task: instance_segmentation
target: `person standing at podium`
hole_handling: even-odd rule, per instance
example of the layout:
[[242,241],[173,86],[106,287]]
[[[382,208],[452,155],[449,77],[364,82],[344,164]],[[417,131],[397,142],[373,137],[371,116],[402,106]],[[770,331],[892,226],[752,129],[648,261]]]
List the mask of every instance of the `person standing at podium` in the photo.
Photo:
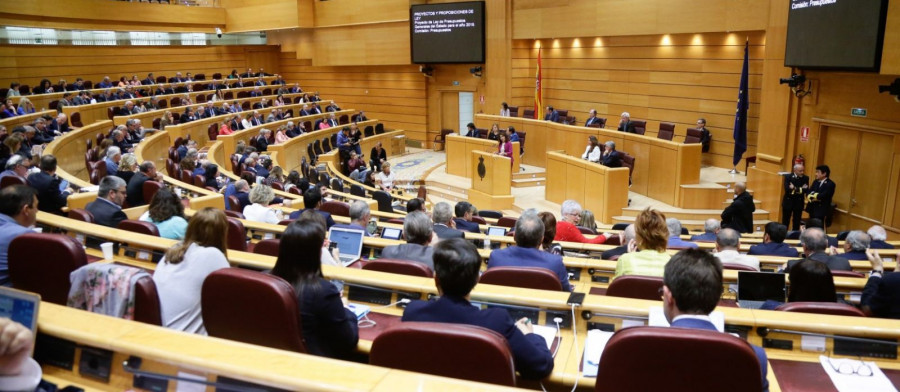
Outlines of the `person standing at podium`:
[[804,174],[804,168],[802,164],[797,164],[793,166],[793,173],[785,177],[784,182],[784,194],[782,206],[782,224],[788,226],[793,222],[793,230],[800,230],[800,222],[804,206],[804,202],[805,194],[809,187],[809,177]]

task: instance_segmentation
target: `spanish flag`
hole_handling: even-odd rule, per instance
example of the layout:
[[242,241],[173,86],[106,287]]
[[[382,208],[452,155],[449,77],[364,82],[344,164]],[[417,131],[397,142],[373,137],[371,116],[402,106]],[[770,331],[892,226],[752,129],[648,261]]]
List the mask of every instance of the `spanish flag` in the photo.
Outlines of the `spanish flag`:
[[542,86],[541,63],[541,50],[539,46],[537,62],[536,79],[535,91],[534,112],[534,118],[537,119],[541,118],[542,108],[543,108],[542,99]]

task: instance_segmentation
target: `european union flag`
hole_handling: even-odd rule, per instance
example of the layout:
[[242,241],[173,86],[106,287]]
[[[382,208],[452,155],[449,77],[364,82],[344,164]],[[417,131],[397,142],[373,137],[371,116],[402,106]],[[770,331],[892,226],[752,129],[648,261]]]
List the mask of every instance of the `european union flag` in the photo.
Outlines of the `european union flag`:
[[744,57],[739,90],[734,128],[733,132],[734,144],[733,164],[735,168],[740,161],[744,152],[747,150],[747,118],[749,105],[748,92],[748,64],[749,40],[745,44]]

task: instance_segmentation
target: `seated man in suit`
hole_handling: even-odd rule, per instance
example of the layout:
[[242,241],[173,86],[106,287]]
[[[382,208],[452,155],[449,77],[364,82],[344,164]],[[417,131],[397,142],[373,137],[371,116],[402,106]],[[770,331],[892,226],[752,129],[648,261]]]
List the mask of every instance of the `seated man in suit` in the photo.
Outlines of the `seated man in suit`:
[[469,300],[469,294],[478,282],[481,260],[475,246],[463,239],[450,239],[437,244],[434,251],[435,281],[440,298],[434,301],[412,301],[405,310],[401,321],[458,323],[483,327],[499,333],[506,338],[512,353],[515,368],[524,379],[542,379],[552,372],[554,364],[552,355],[544,339],[533,333],[531,322],[526,317],[514,322],[507,310],[502,308],[490,308],[483,310],[472,306]]
[[871,272],[862,294],[861,301],[861,305],[862,309],[866,314],[871,316],[895,319],[900,319],[900,272],[895,272],[885,273],[882,259],[875,249],[869,249],[865,252],[872,266]]
[[13,239],[23,234],[33,232],[30,227],[35,224],[40,204],[34,189],[24,185],[12,185],[0,190],[0,286],[10,286],[8,266],[8,248]]
[[726,228],[720,231],[717,236],[715,257],[722,263],[738,264],[751,267],[758,271],[760,270],[760,261],[755,257],[744,255],[739,252],[740,246],[740,233],[732,229]]
[[138,167],[138,172],[134,174],[127,184],[126,199],[130,207],[135,207],[144,205],[150,202],[149,200],[145,200],[143,194],[143,185],[148,181],[162,181],[161,174],[158,173],[154,163],[148,160],[141,163]]
[[335,224],[334,227],[358,230],[363,230],[365,236],[372,236],[367,230],[367,225],[371,218],[370,208],[366,202],[361,200],[356,200],[350,205],[349,216],[351,220],[350,224]]
[[[721,263],[708,252],[698,249],[690,249],[681,251],[672,257],[665,267],[663,282],[663,308],[665,316],[673,328],[684,328],[716,331],[716,328],[710,320],[708,315],[715,309],[721,297],[723,290],[723,269]],[[750,345],[759,360],[763,390],[768,391],[767,368],[767,356],[763,349],[754,345]],[[678,333],[676,329],[672,329],[673,334]]]
[[326,224],[326,229],[329,229],[336,224],[330,213],[323,211],[319,209],[323,202],[323,196],[319,188],[312,185],[303,195],[303,199],[305,208],[302,210],[295,211],[289,215],[289,219],[295,220],[299,218],[303,211],[310,210],[314,210],[325,218]]
[[419,262],[424,264],[433,270],[434,266],[432,259],[433,251],[431,244],[434,238],[433,228],[431,222],[426,213],[419,211],[414,211],[407,214],[404,220],[403,231],[403,236],[407,244],[392,245],[385,247],[380,255],[384,258],[407,260]]
[[[806,228],[801,235],[800,241],[803,246],[804,254],[806,258],[825,263],[832,271],[837,270],[852,271],[852,267],[847,259],[841,257],[829,255],[826,251],[828,248],[828,242],[825,234],[823,230],[818,228]],[[801,261],[801,258],[796,260],[791,260],[784,266],[784,272],[788,273],[793,265]]]
[[27,179],[27,184],[36,190],[40,211],[48,212],[58,215],[63,215],[62,209],[67,203],[67,197],[75,192],[68,186],[60,190],[61,179],[55,175],[57,168],[57,159],[52,155],[43,155],[40,160],[40,172],[29,175]]
[[704,242],[715,242],[717,239],[717,235],[720,230],[720,220],[710,218],[705,221],[704,226],[704,234],[694,235],[691,237],[691,241]]
[[601,156],[600,164],[607,167],[614,168],[622,167],[622,157],[621,153],[616,150],[615,142],[611,141],[607,141],[604,145],[604,150]]
[[515,223],[515,239],[516,245],[491,252],[490,258],[488,262],[488,269],[499,267],[534,267],[547,269],[556,274],[561,284],[563,291],[572,291],[568,278],[568,273],[563,263],[561,256],[542,251],[537,247],[542,243],[544,232],[544,226],[536,211],[532,209],[524,212]]
[[697,248],[698,244],[691,242],[682,240],[680,236],[682,232],[682,226],[680,221],[675,218],[667,218],[666,222],[668,230],[668,241],[667,248]]
[[114,176],[106,176],[100,181],[97,199],[86,205],[85,209],[93,215],[94,223],[110,227],[116,228],[120,222],[127,219],[127,215],[123,212],[121,207],[124,202],[127,193],[125,181],[118,177]]
[[589,116],[585,123],[585,127],[589,127],[595,124],[599,125],[601,122],[600,118],[597,117],[597,111],[594,109],[590,109],[589,114]]
[[474,233],[480,233],[479,223],[471,221],[475,211],[475,206],[466,201],[460,201],[455,205],[454,210],[456,216],[453,220],[457,229]]
[[[825,229],[825,226],[822,220],[817,218],[812,218],[807,220],[801,224],[801,233],[807,229],[812,228],[816,228],[821,229],[824,233]],[[838,242],[835,236],[831,236],[826,234],[826,238],[828,242],[828,247],[838,247]]]
[[464,238],[464,233],[461,231],[456,229],[452,210],[449,203],[445,202],[438,202],[433,208],[434,232],[440,240],[452,238]]
[[476,127],[475,128],[475,124],[471,122],[467,124],[467,132],[465,136],[477,138],[479,137],[479,133]]
[[148,73],[147,78],[141,81],[141,84],[144,85],[151,85],[156,83],[153,73]]
[[630,119],[630,112],[623,112],[621,115],[619,124],[617,130],[621,132],[636,133],[635,127],[634,123]]
[[870,247],[871,239],[868,234],[859,230],[849,232],[844,242],[844,253],[840,254],[840,257],[850,260],[869,260],[866,254],[866,250]]
[[552,107],[554,106],[548,106],[546,110],[545,116],[544,119],[546,121],[555,122],[559,122],[559,118],[560,118],[558,111],[557,111]]
[[874,225],[867,230],[867,234],[871,237],[870,248],[875,249],[895,249],[894,245],[890,244],[886,242],[887,238],[887,234],[885,229],[881,226],[877,225]]
[[751,246],[747,255],[766,255],[788,257],[799,257],[799,253],[795,248],[783,243],[787,233],[787,227],[777,222],[770,222],[766,224],[763,240],[763,243]]
[[621,245],[615,248],[604,251],[601,255],[601,258],[605,260],[612,260],[615,256],[616,258],[628,252],[628,244],[632,241],[636,239],[636,234],[634,224],[629,224],[619,235]]

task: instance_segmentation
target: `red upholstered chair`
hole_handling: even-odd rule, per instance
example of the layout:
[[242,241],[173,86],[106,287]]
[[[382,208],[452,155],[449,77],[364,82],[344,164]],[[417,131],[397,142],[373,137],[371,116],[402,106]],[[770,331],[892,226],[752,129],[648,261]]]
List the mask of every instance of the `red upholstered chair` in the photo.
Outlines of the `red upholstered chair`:
[[659,290],[663,285],[663,278],[633,275],[624,275],[614,279],[607,289],[606,295],[609,296],[661,301],[661,297]]
[[627,153],[620,151],[622,156],[621,160],[622,164],[622,167],[627,167],[629,170],[629,184],[633,183],[632,182],[632,177],[634,169],[635,162],[635,158]]
[[217,139],[218,133],[218,129],[219,127],[217,123],[214,123],[210,124],[207,130],[209,140],[214,141]]
[[660,139],[667,140],[671,141],[673,139],[675,130],[675,124],[670,122],[661,122],[659,127],[658,138]]
[[93,223],[94,221],[93,215],[88,211],[83,209],[77,208],[71,208],[68,212],[68,218],[77,220],[88,223]]
[[634,124],[635,133],[642,135],[644,135],[646,131],[646,121],[644,120],[631,120]]
[[120,222],[117,227],[118,229],[146,235],[159,236],[159,231],[157,227],[152,223],[143,221],[126,219]]
[[205,328],[210,336],[297,352],[306,352],[302,336],[301,322],[297,298],[291,285],[279,277],[259,272],[236,268],[225,268],[212,273],[204,281],[201,292],[202,315]]
[[270,256],[278,257],[280,244],[280,239],[265,239],[257,242],[253,248],[253,253]]
[[596,231],[590,228],[581,226],[576,226],[577,229],[583,234],[596,235],[597,233]]
[[76,113],[72,113],[70,120],[71,126],[79,128],[83,127],[83,122],[82,124],[80,113],[78,112],[74,112]]
[[326,201],[318,208],[322,211],[327,212],[333,215],[348,217],[350,216],[350,208],[349,204],[341,202],[333,201]]
[[194,186],[201,187],[201,188],[205,187],[205,183],[206,181],[203,175],[195,175],[192,177],[193,181],[192,182]]
[[749,271],[758,272],[758,270],[746,265],[734,263],[722,263],[723,269],[735,270],[740,271]]
[[246,230],[240,220],[228,216],[227,248],[238,251],[247,251],[247,243]]
[[[742,391],[760,391],[762,387],[760,365],[753,349],[747,342],[728,334],[705,330],[677,328],[649,327],[633,327],[619,330],[609,340],[600,359],[597,381],[595,391]],[[639,369],[654,369],[652,377],[648,377]]]
[[497,219],[497,226],[505,227],[510,228],[515,228],[516,222],[517,222],[517,218],[502,216]]
[[4,176],[0,181],[0,189],[6,188],[7,186],[16,185],[26,185],[26,181],[22,178],[14,175]]
[[487,223],[485,219],[480,216],[473,215],[471,221],[474,222],[475,222],[481,225],[486,225]]
[[163,184],[161,182],[153,181],[146,181],[142,186],[142,191],[143,197],[145,202],[149,204],[152,199],[159,190],[163,188]]
[[519,107],[517,106],[508,106],[510,117],[519,117]]
[[[378,335],[373,342],[370,353],[370,364],[378,366],[508,386],[515,386],[515,371],[512,354],[505,338],[496,332],[485,328],[470,325],[439,323],[403,322],[395,325]],[[471,358],[479,358],[475,362]]]
[[391,218],[386,221],[386,223],[388,223],[402,225],[406,222],[405,221],[404,218]]
[[557,275],[553,272],[544,268],[520,267],[496,267],[487,269],[479,279],[479,283],[515,287],[544,290],[561,291],[562,286]]
[[234,211],[228,210],[224,210],[224,214],[225,213],[227,217],[230,217],[238,219],[245,219],[244,215],[242,213]]
[[161,312],[161,307],[157,288],[151,277],[144,277],[135,282],[135,297],[134,320],[145,323],[160,326],[162,325]]
[[781,311],[819,314],[863,317],[867,316],[861,310],[851,305],[833,302],[791,302],[778,306],[775,310]]
[[522,114],[522,118],[535,119],[534,113],[535,114],[533,109],[524,109]]
[[239,199],[235,196],[233,195],[229,195],[228,198],[229,204],[229,208],[230,210],[235,212],[242,213],[241,203]]
[[[454,132],[452,129],[442,129],[439,135],[435,135],[433,141],[433,149],[436,151],[443,150],[445,143],[447,135]],[[439,150],[437,147],[437,145],[441,146]]]
[[9,275],[13,287],[21,290],[34,292],[40,294],[43,301],[66,306],[70,284],[70,273],[88,263],[82,245],[66,235],[52,234],[26,233],[15,238],[8,247]]
[[362,269],[376,271],[429,278],[433,278],[433,271],[427,266],[419,262],[406,260],[386,259],[383,258],[370,261],[363,266]]
[[861,278],[865,277],[865,275],[859,272],[854,271],[832,270],[831,272],[834,277],[848,277]]
[[686,132],[686,136],[684,142],[686,144],[696,144],[701,142],[702,133],[703,132],[696,128],[688,128]]

